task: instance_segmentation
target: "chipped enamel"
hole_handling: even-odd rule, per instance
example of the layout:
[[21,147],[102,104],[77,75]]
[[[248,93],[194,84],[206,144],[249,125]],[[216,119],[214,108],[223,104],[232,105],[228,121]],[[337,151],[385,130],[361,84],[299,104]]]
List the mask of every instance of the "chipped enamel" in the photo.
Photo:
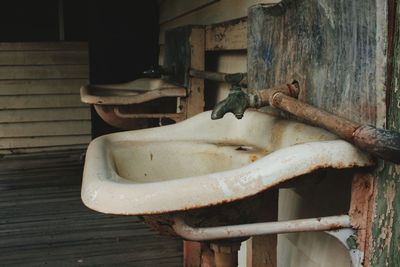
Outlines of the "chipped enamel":
[[142,130],[117,133],[100,137],[92,141],[87,152],[83,178],[81,198],[87,207],[104,213],[137,215],[164,213],[209,206],[241,199],[258,193],[286,181],[321,168],[346,168],[367,166],[372,164],[371,158],[351,145],[325,130],[256,111],[247,111],[241,121],[228,114],[222,119],[215,122],[210,119],[210,112],[206,112],[174,125]]

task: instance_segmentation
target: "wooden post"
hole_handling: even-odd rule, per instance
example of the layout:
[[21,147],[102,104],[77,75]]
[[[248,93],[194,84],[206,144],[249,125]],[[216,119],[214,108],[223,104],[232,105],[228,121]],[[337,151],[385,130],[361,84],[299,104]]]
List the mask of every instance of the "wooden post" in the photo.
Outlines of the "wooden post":
[[[386,54],[387,48],[387,1],[373,0],[324,0],[283,0],[273,8],[260,4],[249,9],[248,25],[248,88],[261,89],[296,80],[300,83],[301,92],[299,98],[304,101],[335,114],[359,123],[370,124],[383,127],[386,115],[385,96],[385,82],[387,70]],[[352,206],[350,212],[353,217],[352,223],[360,230],[360,248],[369,251],[368,243],[374,248],[385,248],[385,253],[393,258],[389,265],[373,265],[377,266],[396,266],[394,256],[399,247],[399,229],[391,228],[395,223],[399,224],[398,215],[393,211],[399,208],[400,202],[395,192],[399,184],[400,168],[385,163],[379,172],[379,179],[375,179],[372,173],[357,174],[352,186],[357,189],[352,194]],[[400,91],[393,91],[391,110],[388,122],[389,127],[400,127],[399,102]],[[375,196],[375,211],[371,237],[367,236],[370,228],[363,220],[371,221],[373,200],[371,193]],[[379,262],[375,258],[384,253],[372,252],[372,262]],[[395,73],[395,77],[400,78],[400,74]],[[371,240],[369,243],[362,240]]]
[[[265,235],[263,236],[255,236],[247,241],[247,267],[277,267],[277,235]],[[278,203],[279,189],[273,189],[269,191],[264,200],[264,206],[260,212],[263,212],[264,216],[260,218],[263,221],[278,221]]]
[[373,174],[366,172],[360,172],[355,174],[352,183],[352,188],[351,203],[349,213],[351,219],[351,223],[354,228],[357,229],[357,237],[358,249],[364,252],[367,250],[368,229],[371,219],[371,211],[373,195],[374,187],[374,182],[375,178]]
[[[396,165],[388,162],[380,162],[377,172],[377,178],[374,185],[374,194],[372,214],[373,220],[370,225],[366,254],[366,262],[365,266],[381,266],[400,267],[400,165]],[[400,67],[400,1],[389,0],[389,14],[393,14],[395,19],[389,19],[389,42],[393,41],[389,46],[389,61],[393,64],[392,69],[388,71],[387,106],[387,117],[386,124],[388,129],[400,131],[400,89],[399,91]],[[391,31],[395,36],[391,39]],[[390,50],[393,47],[393,54]]]
[[[193,28],[189,40],[190,45],[191,49],[190,58],[191,56],[190,68],[198,70],[204,70],[205,64],[205,32],[204,28]],[[189,94],[186,100],[187,102],[186,113],[188,118],[193,116],[204,111],[204,107],[205,103],[204,98],[204,80],[196,78],[189,78]]]
[[204,80],[195,78],[190,78],[189,71],[191,68],[199,70],[204,70],[205,60],[205,28],[202,26],[185,26],[166,31],[164,67],[167,69],[174,69],[175,73],[169,77],[173,81],[187,88],[188,92],[188,96],[185,98],[181,98],[181,110],[186,116],[188,118],[204,111]]

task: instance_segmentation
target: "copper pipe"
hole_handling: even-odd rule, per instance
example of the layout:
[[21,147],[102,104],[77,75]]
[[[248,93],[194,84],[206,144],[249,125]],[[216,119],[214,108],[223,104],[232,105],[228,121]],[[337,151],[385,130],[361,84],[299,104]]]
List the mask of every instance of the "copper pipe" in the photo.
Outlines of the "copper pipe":
[[189,72],[190,76],[193,77],[202,79],[215,81],[220,82],[225,82],[233,84],[238,84],[244,87],[248,86],[247,85],[247,73],[236,73],[228,74],[230,73],[212,72],[198,70],[192,69]]
[[353,134],[360,125],[348,120],[322,110],[303,102],[279,92],[274,94],[270,103],[272,106],[288,112],[298,117],[306,120],[312,124],[319,126],[328,130],[336,134],[340,137],[347,140],[352,140]]
[[232,113],[239,119],[243,118],[244,111],[248,108],[259,108],[263,106],[269,105],[285,111],[312,124],[326,129],[367,152],[382,159],[390,161],[394,163],[400,163],[400,133],[393,131],[378,128],[368,125],[362,125],[323,110],[306,103],[302,102],[297,99],[299,92],[299,86],[296,81],[291,84],[282,85],[271,88],[259,90],[255,90],[251,93],[244,93],[239,86],[233,86],[227,98],[216,105],[213,110],[211,117],[213,119],[220,119],[228,112]]
[[383,129],[379,129],[373,126],[367,125],[362,125],[330,113],[298,100],[281,92],[278,92],[268,98],[270,105],[285,111],[307,121],[312,124],[326,129],[336,134],[340,137],[352,143],[358,147],[371,154],[382,159],[396,163],[400,163],[400,133],[393,131]]

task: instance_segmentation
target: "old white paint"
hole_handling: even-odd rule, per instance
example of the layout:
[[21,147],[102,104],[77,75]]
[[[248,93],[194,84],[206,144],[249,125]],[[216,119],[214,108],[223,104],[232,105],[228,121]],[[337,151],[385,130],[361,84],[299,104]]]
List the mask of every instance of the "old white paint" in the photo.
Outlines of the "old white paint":
[[87,151],[82,188],[82,201],[90,208],[100,212],[116,214],[140,214],[163,213],[207,206],[219,203],[229,202],[253,195],[288,180],[322,167],[347,168],[354,166],[367,166],[372,164],[371,159],[348,143],[337,138],[325,130],[292,121],[286,121],[274,116],[259,112],[248,111],[242,120],[236,120],[231,114],[218,121],[211,121],[209,112],[205,112],[178,124],[164,127],[112,134],[98,138],[91,143]]

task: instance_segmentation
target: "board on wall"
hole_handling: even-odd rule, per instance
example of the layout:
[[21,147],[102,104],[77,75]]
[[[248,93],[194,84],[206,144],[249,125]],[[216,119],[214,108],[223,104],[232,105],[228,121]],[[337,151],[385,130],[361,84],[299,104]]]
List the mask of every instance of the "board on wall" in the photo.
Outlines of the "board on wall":
[[280,2],[280,0],[229,0],[207,1],[210,2],[202,6],[198,4],[199,1],[166,0],[165,0],[160,3],[160,14],[166,14],[163,16],[173,16],[172,10],[167,9],[166,6],[178,6],[180,2],[185,2],[186,9],[191,11],[182,14],[164,22],[160,16],[160,35],[159,40],[160,44],[164,44],[165,31],[169,29],[190,24],[199,25],[206,25],[247,17],[248,8],[256,4],[262,3],[267,4],[274,4]]
[[59,43],[0,43],[0,154],[63,149],[84,147],[91,141],[91,134],[90,111],[89,106],[80,103],[79,88],[88,82],[88,50],[87,43],[61,42]]
[[251,87],[258,89],[265,88],[282,83],[290,82],[294,79],[298,80],[302,89],[301,98],[312,104],[344,117],[361,123],[376,124],[382,127],[385,118],[386,46],[386,6],[385,1],[370,0],[345,1],[331,0],[285,0],[277,6],[270,8],[260,5],[250,9],[248,24],[249,45],[248,50],[249,83]]
[[[300,83],[301,91],[300,99],[330,112],[360,123],[384,127],[386,115],[385,93],[386,89],[387,51],[387,2],[376,0],[284,0],[275,7],[256,6],[250,10],[248,21],[248,81],[251,88],[260,89],[290,82],[295,79]],[[297,234],[292,238],[287,238],[280,245],[286,245],[284,252],[281,246],[281,258],[293,262],[284,266],[312,266],[308,263],[302,264],[298,259],[299,252],[311,247],[313,251],[309,254],[321,259],[324,253],[317,253],[318,249],[324,249],[317,244],[322,240],[315,239],[314,246],[300,246],[303,234]],[[347,186],[342,186],[337,190],[329,186],[329,192],[337,192],[330,202],[332,207],[339,206],[337,200],[350,197],[343,189],[348,190]],[[300,198],[294,198],[291,204],[298,211],[304,210],[309,212],[311,207]],[[362,225],[359,232],[360,247],[363,251],[364,238],[366,226]],[[313,198],[319,190],[311,190],[306,194],[301,194],[305,200]],[[337,265],[336,254],[321,262],[331,261]],[[368,186],[363,185],[365,195],[368,199]],[[314,202],[320,202],[320,198],[314,198]],[[368,177],[368,172],[359,176]],[[343,177],[343,173],[334,177]],[[294,243],[298,248],[291,248]],[[385,208],[382,213],[388,214]],[[362,223],[367,224],[366,219]]]

